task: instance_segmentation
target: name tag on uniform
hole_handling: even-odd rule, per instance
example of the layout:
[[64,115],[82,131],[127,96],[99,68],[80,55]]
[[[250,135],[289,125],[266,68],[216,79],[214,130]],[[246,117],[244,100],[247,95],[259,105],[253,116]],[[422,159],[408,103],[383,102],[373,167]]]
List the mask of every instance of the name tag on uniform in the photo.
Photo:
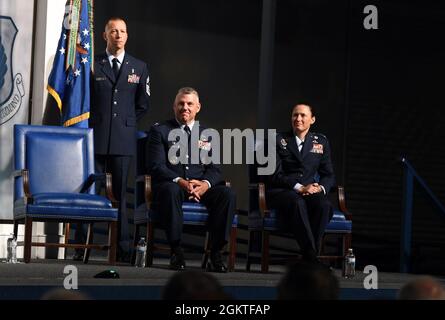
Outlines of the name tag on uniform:
[[131,74],[129,75],[128,76],[128,83],[130,83],[139,84],[140,80],[140,76],[139,76],[135,74]]
[[96,77],[95,80],[98,81],[104,81],[107,79],[104,77]]
[[318,143],[314,143],[312,149],[309,151],[312,153],[323,154],[323,145]]

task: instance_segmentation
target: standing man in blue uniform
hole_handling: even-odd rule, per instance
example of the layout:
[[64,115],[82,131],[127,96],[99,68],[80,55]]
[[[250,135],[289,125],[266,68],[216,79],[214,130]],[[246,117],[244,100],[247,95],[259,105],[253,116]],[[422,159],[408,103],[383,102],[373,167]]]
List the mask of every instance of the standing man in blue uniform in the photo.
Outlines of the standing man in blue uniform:
[[291,119],[293,131],[277,134],[276,144],[277,156],[277,164],[275,173],[269,177],[267,187],[267,200],[270,207],[277,209],[278,218],[287,226],[294,235],[300,247],[304,259],[310,262],[318,262],[317,256],[324,231],[333,213],[332,207],[327,197],[328,192],[335,183],[335,179],[328,140],[323,134],[315,133],[308,131],[315,120],[315,113],[312,107],[306,104],[298,104],[293,107]]
[[[124,50],[128,37],[126,23],[122,18],[110,18],[106,24],[103,36],[107,44],[106,52],[95,56],[94,71],[91,86],[91,107],[89,124],[94,130],[94,139],[96,172],[108,172],[112,174],[113,193],[119,204],[118,261],[129,262],[130,254],[130,247],[128,221],[126,209],[126,191],[129,167],[136,150],[136,123],[148,109],[150,92],[148,68],[146,63],[131,56]],[[75,256],[76,260],[81,258],[81,254],[78,250]]]

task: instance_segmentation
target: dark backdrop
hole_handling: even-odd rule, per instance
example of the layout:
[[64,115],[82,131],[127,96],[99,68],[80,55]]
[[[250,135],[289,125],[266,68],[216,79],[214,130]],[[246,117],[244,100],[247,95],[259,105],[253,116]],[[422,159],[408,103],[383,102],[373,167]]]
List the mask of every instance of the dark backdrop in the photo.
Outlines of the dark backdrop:
[[[445,203],[444,165],[442,160],[445,153],[444,138],[443,98],[445,45],[443,39],[445,27],[445,6],[437,1],[406,1],[316,0],[277,0],[272,89],[272,101],[268,110],[269,127],[283,130],[289,127],[289,108],[299,100],[308,101],[317,107],[319,114],[314,129],[327,135],[332,145],[334,165],[339,183],[345,185],[349,210],[354,214],[353,245],[357,251],[359,267],[374,263],[382,270],[396,270],[398,266],[398,246],[402,205],[402,167],[397,158],[405,154],[439,198]],[[153,123],[172,116],[172,101],[179,86],[193,86],[200,92],[203,108],[198,118],[205,124],[217,128],[256,128],[257,120],[262,12],[262,0],[162,0],[130,0],[124,1],[95,1],[96,52],[105,49],[101,34],[108,16],[121,16],[127,21],[129,34],[128,52],[149,63],[152,95],[150,110],[138,127],[145,130]],[[415,200],[413,249],[415,253],[415,271],[441,272],[438,261],[444,256],[445,238],[445,221],[421,192],[416,192]],[[247,209],[247,170],[243,165],[224,167],[226,177],[237,191],[240,208]],[[363,26],[363,9],[368,3],[377,6],[379,15],[379,30],[365,30]]]

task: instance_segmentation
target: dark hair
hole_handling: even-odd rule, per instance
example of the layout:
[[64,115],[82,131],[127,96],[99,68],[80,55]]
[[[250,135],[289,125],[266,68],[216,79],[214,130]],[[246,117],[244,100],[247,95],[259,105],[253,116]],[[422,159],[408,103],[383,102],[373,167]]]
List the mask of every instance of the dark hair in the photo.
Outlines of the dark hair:
[[317,112],[316,108],[315,108],[310,104],[303,101],[304,102],[299,102],[292,106],[291,110],[291,114],[292,114],[295,108],[299,105],[304,105],[308,107],[309,107],[310,111],[311,111],[312,117],[315,117]]
[[314,264],[303,262],[297,262],[287,266],[287,269],[285,274],[278,285],[278,299],[283,300],[336,300],[339,296],[339,285],[337,279],[327,267],[318,264]]
[[162,300],[225,300],[230,299],[230,296],[224,292],[223,288],[217,279],[211,274],[200,271],[191,270],[176,273],[169,279],[164,288],[162,296]]

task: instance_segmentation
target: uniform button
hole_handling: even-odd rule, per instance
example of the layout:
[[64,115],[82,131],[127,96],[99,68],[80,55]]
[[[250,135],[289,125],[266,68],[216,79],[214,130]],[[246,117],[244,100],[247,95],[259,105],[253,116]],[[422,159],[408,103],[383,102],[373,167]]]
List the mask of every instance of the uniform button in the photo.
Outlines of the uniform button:
[[186,155],[187,160],[189,157],[189,155]]
[[117,105],[117,101],[114,101],[113,104],[116,105]]
[[117,117],[117,113],[113,113],[113,117]]
[[304,175],[302,174],[297,175],[300,177],[301,177]]
[[190,168],[187,166],[184,168],[187,170]]
[[118,89],[115,89],[114,92],[117,93],[118,91]]

